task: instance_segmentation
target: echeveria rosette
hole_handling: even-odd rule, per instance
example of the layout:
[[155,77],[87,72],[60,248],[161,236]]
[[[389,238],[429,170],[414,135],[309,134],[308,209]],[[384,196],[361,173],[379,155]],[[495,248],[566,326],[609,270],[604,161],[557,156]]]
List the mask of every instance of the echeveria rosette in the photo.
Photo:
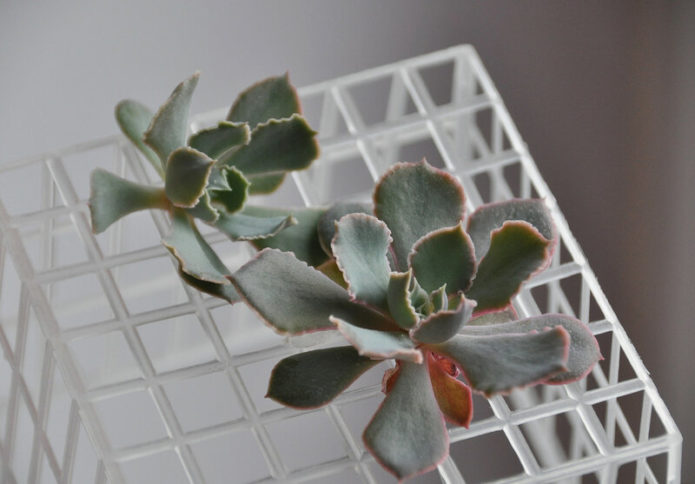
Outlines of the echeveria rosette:
[[432,469],[448,454],[447,424],[468,426],[472,417],[472,391],[488,396],[537,383],[565,383],[585,375],[600,357],[594,336],[582,322],[561,314],[511,321],[511,299],[525,280],[547,264],[556,234],[542,201],[512,201],[477,210],[466,222],[463,191],[454,177],[423,162],[414,164],[399,164],[384,175],[374,191],[374,217],[357,206],[338,209],[332,231],[328,224],[318,228],[322,235],[333,233],[330,248],[334,272],[316,270],[287,252],[267,248],[231,276],[239,295],[277,332],[293,335],[322,330],[338,330],[351,345],[308,351],[279,361],[270,378],[268,397],[295,408],[311,408],[327,404],[377,362],[392,358],[397,364],[385,374],[383,388],[386,398],[363,433],[365,444],[381,464],[401,479]]
[[179,273],[184,280],[198,289],[233,302],[239,299],[228,279],[229,272],[198,231],[194,219],[210,224],[234,240],[271,240],[283,230],[301,222],[301,227],[294,227],[290,240],[307,241],[315,231],[314,209],[274,211],[246,205],[248,196],[269,193],[278,188],[289,171],[307,168],[319,154],[314,132],[302,117],[298,98],[286,75],[263,80],[244,91],[232,105],[226,120],[187,137],[189,111],[192,95],[199,78],[197,73],[178,85],[166,101],[155,114],[137,101],[125,100],[116,106],[116,118],[123,132],[144,155],[164,181],[163,187],[153,187],[134,183],[103,170],[94,170],[92,177],[92,193],[89,201],[93,229],[97,234],[122,217],[137,210],[162,209],[171,212],[173,222],[172,231],[162,242],[179,262]]

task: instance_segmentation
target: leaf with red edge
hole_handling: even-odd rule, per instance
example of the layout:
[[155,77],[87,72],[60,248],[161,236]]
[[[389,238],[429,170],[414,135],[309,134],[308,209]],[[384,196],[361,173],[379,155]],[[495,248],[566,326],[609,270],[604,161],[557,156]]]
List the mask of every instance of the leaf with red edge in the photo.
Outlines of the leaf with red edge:
[[502,308],[510,304],[511,299],[518,291],[522,283],[532,275],[546,266],[550,256],[548,249],[549,243],[533,226],[526,222],[514,221],[504,223],[502,227],[494,231],[491,238],[490,248],[478,266],[477,272],[471,288],[466,293],[466,297],[476,300],[478,304],[477,311],[482,311]]
[[422,288],[430,292],[446,284],[448,295],[467,290],[476,271],[476,262],[472,243],[469,237],[464,231],[462,222],[454,227],[445,227],[426,234],[415,243],[408,257],[408,262]]
[[370,215],[356,213],[343,216],[336,224],[336,231],[331,246],[338,265],[348,283],[348,291],[357,299],[383,309],[387,309],[387,294],[390,276],[390,270],[387,254],[391,241],[390,231],[385,223]]
[[433,167],[423,160],[418,163],[399,163],[389,170],[378,183],[374,192],[375,215],[387,224],[392,233],[395,257],[398,271],[405,271],[408,267],[408,255],[416,242],[429,233],[442,228],[455,226],[462,221],[465,213],[463,190],[458,182],[451,174]]
[[391,386],[390,391],[365,430],[363,436],[366,447],[376,458],[379,463],[401,480],[432,470],[448,455],[449,441],[443,418],[433,391],[426,365],[403,362]]
[[506,201],[484,205],[473,212],[469,218],[467,231],[471,238],[475,249],[476,259],[480,260],[489,250],[491,232],[500,228],[507,221],[515,220],[528,222],[544,237],[551,242],[551,249],[555,243],[557,236],[555,227],[550,213],[542,199],[515,199]]
[[349,323],[339,318],[331,316],[330,319],[340,332],[358,351],[360,355],[366,356],[377,359],[382,359],[395,358],[401,360],[411,361],[415,363],[422,363],[423,359],[422,352],[416,348],[414,344],[405,332],[397,331],[385,331],[363,328]]
[[426,345],[427,349],[450,358],[458,364],[472,388],[489,396],[496,393],[509,391],[514,388],[539,383],[566,370],[569,344],[569,334],[561,325],[538,333],[479,335],[457,335],[448,341],[437,345]]
[[336,202],[325,211],[319,220],[317,225],[319,241],[321,246],[327,255],[333,256],[331,245],[335,232],[335,223],[340,220],[343,216],[354,213],[362,213],[372,215],[372,209],[369,204],[356,202]]
[[282,360],[275,366],[271,374],[267,397],[287,406],[304,409],[317,407],[327,404],[347,388],[361,375],[380,362],[360,355],[353,347],[347,346],[315,350],[293,355]]
[[499,324],[493,324],[481,325],[473,319],[463,330],[462,334],[472,336],[517,333],[525,333],[535,331],[541,331],[545,328],[560,326],[566,330],[570,337],[569,353],[566,365],[567,370],[552,376],[545,383],[563,384],[582,378],[593,368],[594,364],[602,358],[598,343],[588,327],[583,323],[575,318],[561,314],[547,314],[520,320],[507,322]]
[[453,309],[449,309],[441,310],[430,315],[421,321],[418,326],[410,331],[411,337],[415,340],[425,343],[441,343],[448,340],[458,333],[472,314],[476,304],[475,302],[467,299],[460,293],[455,300],[457,304]]
[[434,393],[440,409],[446,420],[453,424],[468,428],[472,419],[473,413],[473,405],[471,389],[461,381],[457,379],[445,370],[445,366],[450,365],[447,360],[441,359],[430,353],[427,358],[428,367]]
[[252,129],[258,124],[273,119],[287,118],[301,111],[298,97],[294,87],[290,84],[288,74],[268,78],[254,84],[241,93],[234,102],[227,117],[228,121],[244,122],[248,123]]
[[332,314],[356,324],[372,328],[387,329],[396,326],[387,317],[368,307],[351,301],[349,293],[326,276],[288,253],[273,249],[264,249],[253,259],[240,268],[231,278],[238,291],[246,301],[268,324],[281,333],[298,334],[318,330],[335,329],[329,318]]
[[244,123],[234,123],[226,121],[220,121],[218,125],[210,128],[204,129],[190,136],[188,140],[188,146],[204,153],[211,158],[216,159],[221,155],[231,149],[237,146],[246,144],[250,138],[250,133],[249,126]]

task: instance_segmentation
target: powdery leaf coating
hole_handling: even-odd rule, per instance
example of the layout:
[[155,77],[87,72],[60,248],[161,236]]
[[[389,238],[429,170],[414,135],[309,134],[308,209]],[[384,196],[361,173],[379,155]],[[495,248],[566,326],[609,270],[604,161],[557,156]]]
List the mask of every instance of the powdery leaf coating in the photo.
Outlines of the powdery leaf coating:
[[554,245],[557,237],[555,227],[550,213],[542,199],[515,199],[512,200],[484,205],[472,213],[468,220],[468,233],[473,241],[477,260],[481,259],[487,252],[490,245],[490,234],[501,227],[507,221],[518,220],[528,222],[544,237]]
[[234,123],[226,121],[220,121],[216,127],[204,129],[190,136],[188,140],[188,145],[192,148],[204,153],[211,158],[216,159],[225,152],[234,147],[245,144],[250,140],[250,130],[248,125],[244,123]]
[[507,392],[514,388],[541,382],[567,369],[565,365],[568,356],[569,334],[563,327],[559,326],[539,333],[479,335],[457,335],[448,341],[437,345],[428,345],[428,349],[452,359],[458,364],[471,387],[487,396],[501,392]]
[[188,126],[188,116],[191,99],[199,78],[199,72],[179,84],[154,116],[150,125],[144,134],[144,142],[156,152],[164,165],[173,151],[185,145]]
[[268,217],[259,217],[248,214],[246,209],[240,213],[228,215],[226,214],[220,214],[214,226],[233,240],[251,240],[260,239],[273,236],[287,227],[294,225],[297,221],[290,215],[286,216]]
[[387,224],[392,233],[396,264],[399,271],[407,270],[408,256],[414,244],[422,237],[431,232],[442,228],[455,226],[462,221],[465,213],[463,192],[461,187],[453,176],[428,164],[424,161],[417,163],[398,163],[382,177],[375,188],[374,197],[375,215]]
[[218,189],[209,185],[207,190],[213,206],[227,214],[232,214],[241,210],[245,205],[249,183],[240,171],[233,167],[221,170],[226,187],[222,187]]
[[419,365],[402,361],[401,367],[389,383],[390,390],[380,407],[365,430],[363,437],[366,446],[382,465],[400,479],[404,479],[429,471],[435,467],[448,455],[449,441],[443,418],[431,386],[427,365]]
[[315,350],[293,355],[282,360],[275,366],[271,374],[267,396],[280,403],[295,408],[313,408],[327,404],[353,383],[362,374],[380,362],[361,355],[351,346]]
[[388,305],[390,313],[400,327],[406,330],[415,326],[418,321],[418,315],[411,301],[410,289],[412,277],[412,272],[410,269],[404,273],[395,272],[391,273],[388,287],[387,296]]
[[463,229],[463,223],[454,226],[440,229],[429,233],[417,241],[409,254],[408,261],[420,285],[427,291],[433,291],[446,283],[448,294],[467,290],[476,271],[476,262],[472,242]]
[[416,348],[412,340],[404,333],[400,331],[382,331],[358,327],[336,317],[331,316],[330,320],[336,326],[338,330],[357,350],[359,354],[368,357],[378,359],[385,359],[394,358],[409,361],[416,363],[422,363],[423,359],[422,352]]
[[526,222],[516,221],[509,221],[504,223],[502,227],[492,233],[490,247],[484,258],[480,261],[476,275],[471,288],[466,292],[466,296],[477,301],[477,311],[483,311],[502,308],[510,304],[510,300],[518,291],[522,283],[548,263],[550,254],[548,250],[549,242],[534,228]]
[[349,214],[356,213],[372,214],[372,209],[369,204],[356,202],[337,202],[328,208],[318,222],[318,232],[320,245],[328,256],[333,256],[331,247],[331,243],[335,234],[335,223],[344,216]]
[[328,258],[320,246],[317,226],[319,219],[325,214],[325,209],[311,207],[291,210],[265,207],[256,207],[248,206],[243,212],[248,215],[259,217],[275,217],[282,216],[295,218],[297,223],[287,227],[278,233],[268,237],[255,239],[252,243],[256,249],[275,248],[288,252],[293,252],[296,257],[312,266],[317,266],[325,262]]
[[417,327],[410,332],[412,338],[423,343],[441,343],[450,339],[457,334],[471,316],[476,305],[474,301],[468,300],[461,293],[457,299],[457,305],[452,309],[441,310],[430,315],[421,321]]
[[385,223],[370,215],[362,214],[350,214],[343,217],[336,224],[336,231],[331,245],[332,251],[348,285],[348,290],[354,298],[387,310],[387,294],[390,276],[390,270],[387,254],[391,241],[390,231]]
[[525,319],[497,324],[481,325],[479,321],[473,320],[463,329],[462,334],[467,335],[489,335],[511,333],[525,333],[535,331],[541,331],[545,328],[560,326],[566,330],[570,337],[570,343],[568,357],[566,364],[566,370],[551,377],[544,383],[564,384],[582,378],[589,372],[596,362],[602,358],[598,344],[590,330],[584,323],[572,317],[561,314],[546,314]]
[[334,315],[353,323],[381,329],[389,328],[391,324],[385,317],[365,306],[352,302],[348,292],[321,273],[295,258],[292,254],[272,249],[264,249],[253,259],[240,268],[232,277],[232,281],[239,292],[251,307],[256,310],[263,319],[280,333],[298,334],[318,330],[335,329],[328,317]]
[[95,169],[92,173],[90,178],[91,190],[89,201],[92,229],[96,234],[101,233],[113,223],[125,215],[136,211],[148,209],[167,209],[169,204],[163,189],[138,184],[117,176],[101,169]]
[[436,357],[430,353],[427,358],[427,363],[433,390],[440,409],[446,420],[453,424],[468,428],[472,419],[473,411],[472,393],[470,388],[447,371],[445,368],[453,365],[449,360]]
[[[220,213],[213,205],[210,195],[206,189],[199,199],[197,204],[190,208],[185,209],[188,214],[197,219],[199,219],[209,224],[214,224],[219,219]],[[214,169],[211,173],[215,173]]]
[[178,207],[191,208],[195,206],[205,190],[210,173],[213,167],[214,161],[203,153],[188,147],[181,147],[172,152],[167,162],[165,180],[165,191],[170,201]]
[[252,129],[257,125],[272,119],[278,119],[287,118],[301,111],[299,101],[295,90],[289,81],[289,76],[286,74],[282,76],[273,77],[263,80],[249,87],[239,95],[228,113],[227,120],[231,121],[248,123]]
[[144,105],[134,100],[123,100],[116,105],[115,112],[115,116],[118,124],[121,130],[126,136],[145,156],[158,173],[163,177],[164,171],[162,162],[154,151],[144,143],[144,134],[151,122],[154,114]]
[[165,246],[179,262],[182,272],[203,281],[226,285],[230,283],[227,277],[231,274],[213,250],[207,243],[184,211],[178,209],[173,212],[171,232],[162,241]]
[[257,126],[253,129],[249,143],[221,157],[220,162],[226,165],[235,166],[248,176],[258,175],[277,174],[283,172],[308,168],[319,153],[318,144],[315,138],[316,132],[311,129],[303,117],[296,114],[289,118],[278,120],[272,119]]

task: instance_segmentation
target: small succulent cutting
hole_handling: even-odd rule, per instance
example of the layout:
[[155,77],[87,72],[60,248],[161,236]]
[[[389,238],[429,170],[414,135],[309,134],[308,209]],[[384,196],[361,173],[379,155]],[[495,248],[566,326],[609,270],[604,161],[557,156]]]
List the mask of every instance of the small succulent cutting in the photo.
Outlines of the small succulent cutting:
[[524,281],[548,265],[557,237],[552,220],[542,200],[516,200],[483,206],[466,218],[463,191],[456,178],[424,162],[398,164],[386,173],[374,189],[374,214],[363,213],[365,206],[341,207],[325,213],[318,229],[333,258],[316,269],[297,259],[292,253],[266,248],[231,277],[242,298],[277,332],[293,335],[322,330],[340,331],[350,345],[305,351],[278,362],[270,378],[268,397],[295,408],[314,408],[329,403],[362,374],[383,360],[395,360],[395,365],[384,375],[382,387],[386,397],[362,435],[368,449],[384,467],[401,479],[434,469],[449,453],[447,423],[468,427],[472,417],[472,391],[489,396],[536,383],[563,384],[585,376],[601,356],[595,339],[585,324],[567,315],[553,314],[516,320],[510,301]]
[[[267,79],[248,88],[236,99],[224,121],[188,137],[188,115],[191,99],[199,77],[197,73],[179,85],[155,114],[136,100],[124,100],[116,106],[116,118],[123,132],[143,154],[163,180],[163,186],[148,186],[132,182],[100,169],[92,172],[90,204],[93,232],[100,233],[121,217],[138,210],[161,209],[171,213],[173,229],[162,242],[179,262],[179,273],[185,281],[198,289],[232,302],[238,301],[238,295],[229,280],[230,272],[200,234],[194,219],[210,224],[234,240],[265,241],[269,246],[279,232],[300,222],[301,229],[294,228],[290,235],[302,240],[311,236],[319,212],[312,209],[291,211],[246,205],[248,195],[270,193],[279,187],[289,171],[306,169],[319,154],[315,134],[301,115],[299,100],[286,75]],[[304,234],[304,227],[309,227],[309,235]]]

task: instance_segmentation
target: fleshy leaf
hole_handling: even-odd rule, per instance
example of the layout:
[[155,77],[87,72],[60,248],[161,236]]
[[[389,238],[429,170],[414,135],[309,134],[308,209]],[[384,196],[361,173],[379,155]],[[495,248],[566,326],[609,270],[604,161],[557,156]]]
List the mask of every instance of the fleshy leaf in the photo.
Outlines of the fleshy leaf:
[[173,151],[185,145],[188,126],[188,113],[193,92],[198,82],[199,72],[195,74],[178,85],[167,100],[159,109],[154,116],[150,125],[144,134],[143,141],[158,154],[164,165]]
[[472,213],[468,220],[468,233],[472,239],[477,260],[482,259],[489,249],[491,232],[502,227],[504,222],[516,220],[528,222],[542,235],[554,245],[556,238],[556,230],[549,211],[542,199],[516,199],[512,200],[484,205]]
[[211,158],[216,159],[221,155],[233,147],[246,144],[250,138],[250,131],[248,125],[244,123],[234,123],[226,121],[222,121],[215,127],[204,129],[190,136],[188,140],[188,146],[204,153]]
[[218,219],[220,214],[217,209],[213,206],[209,193],[205,190],[194,207],[185,209],[188,214],[209,224],[214,224]]
[[297,221],[291,216],[259,217],[251,214],[246,210],[239,213],[229,215],[221,213],[214,226],[227,235],[233,240],[257,240],[273,236],[287,227],[294,225]]
[[400,327],[407,330],[415,326],[418,321],[418,316],[416,311],[411,302],[410,294],[410,290],[412,275],[412,270],[403,273],[395,272],[391,273],[388,287],[387,298],[390,313]]
[[317,266],[328,260],[328,256],[323,252],[319,244],[317,228],[318,221],[324,213],[324,209],[311,207],[294,209],[290,210],[266,207],[249,206],[244,210],[245,214],[261,217],[281,216],[294,217],[297,223],[270,237],[253,240],[252,244],[258,249],[267,248],[275,248],[285,251],[293,252],[297,258],[313,266]]
[[231,165],[235,166],[248,176],[274,174],[307,168],[318,155],[318,146],[315,136],[316,132],[311,129],[303,117],[294,114],[291,118],[279,120],[272,119],[266,123],[260,124],[252,131],[249,143],[221,157],[220,162],[226,165]]
[[433,307],[433,312],[437,312],[441,310],[449,309],[448,306],[448,298],[446,288],[446,284],[445,284],[436,290],[431,292],[429,297]]
[[227,117],[228,121],[247,122],[252,129],[258,124],[263,123],[271,119],[287,118],[300,111],[300,104],[295,90],[289,82],[288,74],[280,76],[268,78],[253,85],[240,94],[232,106]]
[[98,234],[102,232],[113,223],[122,217],[130,213],[141,210],[158,208],[167,209],[170,205],[162,188],[157,188],[139,184],[122,178],[102,169],[95,169],[91,175],[91,192],[89,202],[93,232]]
[[207,243],[184,211],[175,209],[172,219],[172,226],[171,233],[161,241],[165,246],[179,262],[181,271],[202,281],[225,285],[230,284],[228,277],[230,272],[211,247]]
[[463,224],[461,223],[453,227],[443,228],[429,233],[417,241],[409,255],[408,261],[420,285],[427,291],[433,291],[445,284],[449,294],[467,290],[476,271],[476,262],[472,242],[463,229]]
[[438,357],[431,353],[429,353],[427,360],[430,378],[433,390],[440,409],[446,420],[456,425],[468,428],[472,419],[473,411],[472,393],[470,388],[447,371],[445,367],[451,368],[453,365],[450,360]]
[[344,216],[349,214],[356,213],[372,214],[372,209],[369,204],[356,202],[338,202],[329,207],[328,209],[320,219],[318,223],[318,231],[319,241],[323,249],[329,256],[333,256],[331,245],[335,232],[335,223]]
[[275,366],[271,374],[267,396],[280,403],[291,407],[304,409],[317,407],[327,404],[347,388],[361,375],[380,362],[359,355],[352,346],[321,349],[293,355],[282,360]]
[[587,326],[580,321],[567,315],[557,314],[547,314],[525,319],[498,324],[478,325],[467,325],[461,333],[465,335],[487,335],[517,333],[525,333],[533,331],[541,331],[545,328],[550,327],[562,326],[568,333],[570,337],[569,353],[566,365],[567,370],[551,377],[546,383],[565,383],[579,379],[586,375],[592,368],[595,363],[602,358],[597,341]]
[[343,274],[340,270],[335,260],[336,259],[330,259],[319,265],[315,268],[321,272],[328,277],[334,282],[347,290],[348,285],[343,276]]
[[214,161],[203,153],[188,147],[181,147],[171,153],[166,166],[165,189],[167,196],[174,205],[185,208],[192,208],[197,204],[205,189]]
[[459,332],[471,315],[476,305],[475,302],[467,299],[460,293],[456,300],[457,304],[454,308],[439,311],[430,315],[419,324],[417,328],[411,330],[411,335],[413,339],[425,343],[441,343],[450,339]]
[[494,231],[491,237],[491,242],[489,250],[481,261],[471,288],[467,291],[466,296],[477,301],[477,311],[482,311],[502,308],[510,304],[510,300],[518,291],[522,283],[533,274],[544,267],[549,260],[549,254],[548,247],[550,242],[528,223],[520,221],[507,221],[501,228]]
[[164,174],[163,164],[156,153],[144,143],[144,134],[151,122],[153,115],[151,111],[144,105],[134,100],[123,100],[116,105],[115,112],[115,116],[118,124],[121,130],[128,138],[145,156],[162,178]]
[[421,287],[416,279],[412,276],[411,280],[410,295],[411,306],[415,308],[416,311],[422,315],[427,315],[431,313],[434,308],[430,300],[428,293]]
[[278,189],[285,179],[287,173],[278,173],[280,174],[248,176],[248,179],[251,184],[249,190],[249,195],[269,194]]
[[[375,215],[387,224],[392,233],[395,256],[398,270],[403,271],[407,270],[408,256],[415,242],[430,232],[446,227],[451,227],[460,223],[464,216],[464,196],[461,186],[452,175],[433,167],[424,161],[417,163],[400,163],[396,165],[384,175],[377,185],[374,193]],[[434,289],[440,286],[441,282]]]
[[232,304],[240,301],[241,299],[233,285],[229,284],[219,284],[198,279],[184,272],[179,268],[178,272],[180,277],[188,284],[198,290],[219,298],[223,299]]
[[243,266],[231,278],[237,290],[252,308],[278,332],[296,334],[318,330],[335,329],[328,317],[333,315],[367,327],[376,328],[389,328],[393,325],[384,316],[369,308],[351,301],[348,292],[321,273],[295,258],[292,254],[272,249],[264,249],[253,259]]
[[394,358],[409,361],[416,363],[422,363],[423,359],[422,353],[405,333],[398,331],[384,331],[362,328],[349,323],[337,317],[331,316],[330,319],[340,332],[357,350],[359,354],[365,356],[376,359],[385,359]]
[[401,480],[433,469],[448,455],[449,440],[444,421],[432,389],[427,366],[403,362],[389,393],[365,430],[363,437],[366,446],[382,465]]
[[538,383],[564,371],[568,354],[569,334],[561,325],[538,333],[482,335],[471,336],[457,335],[445,343],[427,346],[430,350],[450,358],[457,362],[471,387],[487,396],[501,392],[507,392],[516,387]]
[[243,208],[246,201],[249,182],[240,171],[233,167],[220,170],[222,171],[228,189],[218,189],[209,186],[208,189],[212,204],[220,210],[230,214],[236,213]]
[[492,325],[506,323],[516,320],[518,317],[512,305],[500,310],[501,311],[487,312],[475,316],[467,322],[467,326],[479,326]]
[[387,309],[387,293],[390,276],[390,270],[387,254],[391,241],[390,231],[385,223],[370,215],[362,214],[350,214],[341,218],[336,225],[336,233],[331,246],[338,265],[348,283],[348,290],[357,299],[381,308]]

